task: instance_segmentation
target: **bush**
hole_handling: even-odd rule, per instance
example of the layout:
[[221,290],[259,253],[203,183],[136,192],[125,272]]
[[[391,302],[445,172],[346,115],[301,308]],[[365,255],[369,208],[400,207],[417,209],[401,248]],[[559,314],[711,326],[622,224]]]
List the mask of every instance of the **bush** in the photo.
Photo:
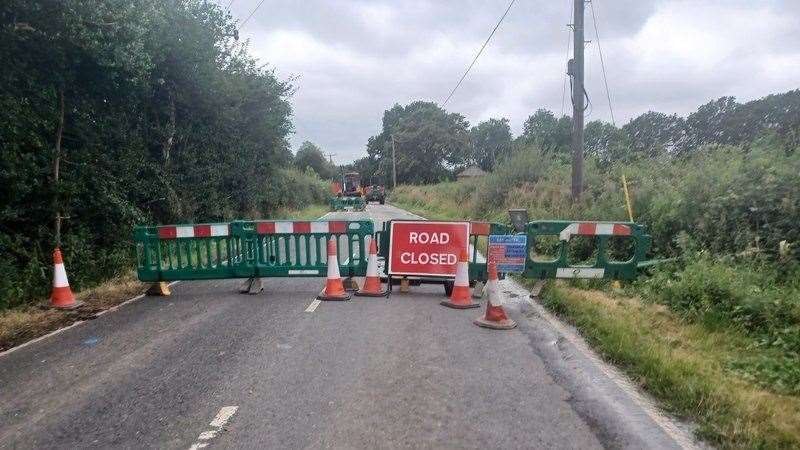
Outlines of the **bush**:
[[647,300],[667,305],[686,319],[713,329],[720,329],[734,327],[752,338],[756,346],[764,348],[766,353],[755,359],[731,361],[732,368],[742,373],[745,377],[779,392],[800,394],[800,280],[800,270],[785,272],[763,262],[745,262],[713,258],[706,252],[684,256],[685,263],[662,267],[655,270],[652,276],[634,284],[634,288]]

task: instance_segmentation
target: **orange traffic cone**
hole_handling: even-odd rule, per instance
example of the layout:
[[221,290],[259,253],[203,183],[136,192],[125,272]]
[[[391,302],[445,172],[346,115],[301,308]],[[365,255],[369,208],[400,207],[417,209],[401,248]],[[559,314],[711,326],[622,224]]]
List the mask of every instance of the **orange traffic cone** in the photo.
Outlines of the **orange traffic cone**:
[[339,271],[338,255],[336,242],[336,238],[332,237],[328,242],[327,252],[328,256],[327,264],[328,266],[326,285],[322,292],[316,298],[320,300],[326,300],[337,301],[350,300],[351,295],[346,292]]
[[517,324],[512,320],[508,318],[502,306],[501,300],[499,296],[497,284],[498,282],[497,268],[495,262],[488,262],[488,272],[489,278],[486,286],[488,301],[485,315],[474,320],[475,324],[482,327],[500,330],[506,330],[515,328]]
[[456,273],[453,289],[449,300],[440,302],[441,305],[457,309],[477,308],[481,305],[473,302],[469,284],[468,263],[468,256],[466,251],[462,251],[457,264]]
[[355,293],[356,296],[377,297],[386,297],[388,292],[381,289],[381,281],[378,272],[377,249],[376,241],[373,237],[370,241],[369,255],[366,276],[363,288],[359,290]]
[[50,299],[50,306],[59,309],[74,309],[81,305],[81,302],[77,302],[70,288],[61,252],[59,248],[55,248],[53,255],[54,267],[53,284],[53,288]]

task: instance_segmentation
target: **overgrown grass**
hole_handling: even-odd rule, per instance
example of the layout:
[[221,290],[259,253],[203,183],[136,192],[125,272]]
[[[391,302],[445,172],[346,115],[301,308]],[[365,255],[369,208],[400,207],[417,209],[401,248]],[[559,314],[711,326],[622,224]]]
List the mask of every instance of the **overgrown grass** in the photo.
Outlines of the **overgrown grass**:
[[667,411],[692,420],[699,426],[698,435],[713,444],[726,448],[790,449],[800,447],[800,397],[778,394],[740,377],[731,368],[732,362],[763,358],[764,352],[753,341],[739,333],[722,329],[713,331],[702,325],[689,323],[663,305],[641,302],[638,298],[622,297],[614,298],[602,291],[588,291],[561,285],[548,287],[542,295],[544,306],[577,327],[590,344],[610,362],[621,368],[643,388],[657,398]]
[[93,319],[98,312],[108,309],[146,291],[147,285],[138,281],[134,272],[130,271],[92,288],[83,290],[75,294],[77,300],[84,303],[79,309],[67,311],[47,309],[48,299],[42,299],[36,304],[28,304],[0,312],[0,351],[5,350],[73,323],[77,321]]
[[329,212],[329,205],[325,204],[312,204],[303,208],[295,209],[296,208],[284,209],[280,209],[269,215],[268,219],[283,219],[306,220],[312,220],[317,219]]

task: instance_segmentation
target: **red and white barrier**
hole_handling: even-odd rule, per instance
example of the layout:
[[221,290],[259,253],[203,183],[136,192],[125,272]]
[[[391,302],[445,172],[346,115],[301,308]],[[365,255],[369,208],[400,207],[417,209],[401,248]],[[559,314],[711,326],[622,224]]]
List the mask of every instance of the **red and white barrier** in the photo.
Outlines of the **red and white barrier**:
[[573,223],[564,228],[559,235],[560,239],[564,241],[569,241],[572,235],[577,235],[596,236],[600,235],[613,236],[631,236],[631,228],[627,225],[615,223],[581,222]]
[[267,222],[256,222],[256,230],[258,234],[289,234],[312,233],[346,233],[347,229],[347,222],[341,221],[271,221]]
[[230,232],[228,224],[200,224],[196,225],[168,226],[158,226],[158,238],[163,239],[191,238],[200,237],[206,237],[229,236]]
[[[322,234],[335,233],[346,233],[348,224],[344,221],[261,221],[256,223],[256,233],[261,234],[301,234],[318,233]],[[197,225],[171,225],[158,227],[158,238],[163,239],[193,238],[202,237],[221,237],[230,235],[230,229],[228,224],[199,224]]]

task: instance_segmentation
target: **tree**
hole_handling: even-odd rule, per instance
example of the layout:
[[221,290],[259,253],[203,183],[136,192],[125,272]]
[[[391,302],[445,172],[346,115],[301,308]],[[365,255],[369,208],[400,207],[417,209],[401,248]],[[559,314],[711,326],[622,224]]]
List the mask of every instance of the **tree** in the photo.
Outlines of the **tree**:
[[669,155],[674,154],[684,146],[687,137],[685,120],[674,114],[671,115],[650,111],[637,117],[621,128],[625,134],[634,155],[642,157],[657,157],[665,154]]
[[299,170],[304,170],[308,167],[318,174],[322,179],[332,179],[335,175],[335,168],[329,162],[319,147],[310,141],[304,141],[298,150],[294,160],[295,165]]
[[93,261],[89,264],[71,265],[70,280],[75,288],[104,279],[130,266],[132,226],[139,223],[224,220],[228,218],[257,215],[278,205],[269,187],[278,180],[291,157],[287,139],[292,130],[289,97],[292,88],[250,57],[246,46],[235,39],[236,22],[221,6],[202,0],[169,1],[147,0],[11,0],[0,3],[0,59],[5,64],[0,74],[0,255],[0,308],[45,292],[58,221],[51,227],[53,215],[68,216],[60,233],[66,260]]
[[392,136],[394,140],[398,183],[430,183],[453,177],[453,168],[464,166],[469,156],[469,142],[468,123],[462,115],[447,112],[434,103],[418,101],[405,106],[396,105],[384,113],[382,132],[369,138],[367,148],[369,155],[379,161],[379,165],[386,174],[391,173],[392,155]]
[[586,156],[592,156],[597,158],[602,162],[606,163],[619,160],[625,160],[629,158],[628,144],[622,131],[612,124],[598,120],[589,122],[585,125],[584,138],[585,152]]
[[727,144],[732,144],[736,142],[741,131],[732,126],[737,109],[741,106],[736,102],[734,97],[722,97],[699,107],[697,111],[689,115],[686,120],[687,138],[679,150],[679,154],[694,149],[702,145],[712,143]]
[[511,147],[512,137],[508,119],[505,118],[499,119],[492,118],[479,124],[470,130],[470,138],[472,149],[471,162],[478,165],[484,170],[491,171],[498,160],[501,160],[508,156]]
[[528,117],[524,124],[522,138],[525,143],[536,145],[545,153],[559,154],[569,156],[570,148],[572,123],[570,118],[565,116],[557,120],[553,113],[545,109],[538,109],[534,114]]

